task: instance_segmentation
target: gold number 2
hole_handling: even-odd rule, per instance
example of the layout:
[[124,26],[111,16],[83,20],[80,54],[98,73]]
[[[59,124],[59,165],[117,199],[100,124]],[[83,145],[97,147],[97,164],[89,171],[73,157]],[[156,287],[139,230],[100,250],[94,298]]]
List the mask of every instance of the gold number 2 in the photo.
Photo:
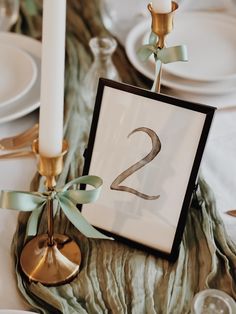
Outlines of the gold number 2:
[[156,133],[152,130],[148,128],[144,127],[139,127],[132,131],[128,136],[128,137],[134,133],[137,132],[141,131],[146,133],[151,139],[152,143],[152,148],[149,154],[144,157],[144,158],[134,164],[124,171],[119,175],[117,177],[112,183],[110,187],[112,190],[123,191],[134,194],[135,195],[146,200],[154,200],[158,199],[161,195],[152,196],[142,193],[132,188],[126,186],[120,185],[124,180],[143,167],[152,161],[157,155],[160,152],[161,148],[161,143],[159,138]]

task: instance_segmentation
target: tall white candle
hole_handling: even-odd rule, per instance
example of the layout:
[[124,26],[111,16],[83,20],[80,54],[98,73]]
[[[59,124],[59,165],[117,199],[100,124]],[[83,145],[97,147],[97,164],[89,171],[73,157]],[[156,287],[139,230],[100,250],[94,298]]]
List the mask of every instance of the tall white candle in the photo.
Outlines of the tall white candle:
[[43,0],[43,19],[42,42],[41,84],[39,130],[39,153],[44,156],[49,157],[53,157],[61,153],[62,149],[63,133],[63,122],[64,100],[64,78],[65,56],[65,39],[66,17],[66,0]]
[[155,12],[160,13],[167,13],[171,12],[172,8],[171,0],[152,0],[152,7]]

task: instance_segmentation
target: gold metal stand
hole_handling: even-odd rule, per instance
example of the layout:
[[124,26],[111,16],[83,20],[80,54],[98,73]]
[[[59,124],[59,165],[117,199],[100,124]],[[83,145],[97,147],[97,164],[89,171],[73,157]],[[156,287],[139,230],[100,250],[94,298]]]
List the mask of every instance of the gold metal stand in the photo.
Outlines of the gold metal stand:
[[[66,235],[54,234],[53,204],[53,200],[49,198],[46,206],[47,214],[48,231],[47,234],[38,235],[26,244],[22,251],[20,259],[20,264],[23,271],[29,279],[30,281],[39,282],[48,286],[54,286],[70,282],[78,273],[81,262],[81,254],[80,249],[76,242],[71,239]],[[61,173],[63,166],[63,157],[67,151],[68,147],[66,141],[63,144],[63,150],[60,155],[52,158],[39,155],[38,172],[46,178],[45,184],[48,190],[53,192],[56,185],[55,177]],[[38,141],[35,141],[33,145],[33,150],[38,156]]]
[[[161,49],[165,47],[165,39],[166,35],[172,31],[173,27],[173,19],[174,13],[177,9],[178,8],[178,4],[172,1],[172,11],[168,13],[159,13],[154,11],[151,4],[148,4],[148,10],[150,11],[152,18],[152,31],[158,36],[157,47]],[[161,66],[159,73],[156,85],[155,87],[155,91],[159,93],[160,92],[161,82],[161,78],[162,68]]]

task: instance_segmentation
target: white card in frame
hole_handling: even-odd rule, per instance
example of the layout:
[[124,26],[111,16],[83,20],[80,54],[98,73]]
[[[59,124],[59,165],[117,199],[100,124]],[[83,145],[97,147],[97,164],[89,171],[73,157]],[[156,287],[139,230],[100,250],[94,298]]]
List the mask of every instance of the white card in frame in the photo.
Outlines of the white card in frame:
[[143,249],[147,249],[156,254],[170,260],[176,259],[184,228],[201,160],[215,110],[213,107],[193,103],[155,93],[139,88],[105,79],[100,79],[85,161],[84,174],[92,174],[100,176],[104,181],[101,195],[95,203],[83,205],[82,214],[93,225],[120,240]]

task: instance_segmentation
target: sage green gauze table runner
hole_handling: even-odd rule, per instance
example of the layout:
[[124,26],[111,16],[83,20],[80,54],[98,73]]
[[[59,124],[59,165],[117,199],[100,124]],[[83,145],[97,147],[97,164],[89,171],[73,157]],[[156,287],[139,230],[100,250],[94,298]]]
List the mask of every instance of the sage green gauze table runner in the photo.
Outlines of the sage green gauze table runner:
[[[198,201],[193,202],[189,213],[178,260],[173,264],[142,251],[136,250],[115,241],[97,240],[88,239],[81,235],[65,218],[61,213],[56,219],[56,231],[66,233],[78,241],[81,248],[83,260],[80,273],[76,279],[69,284],[50,288],[34,283],[29,284],[23,278],[19,268],[18,259],[23,246],[28,215],[20,213],[18,226],[12,245],[13,253],[16,264],[16,273],[19,289],[34,311],[42,313],[117,313],[152,314],[156,313],[171,314],[176,313],[180,314],[189,313],[193,296],[199,291],[209,287],[222,290],[236,298],[236,247],[229,239],[215,207],[214,199],[206,183],[201,179]],[[97,35],[108,35],[100,20],[97,1],[91,0],[67,0],[66,72],[65,89],[65,138],[69,141],[70,149],[66,156],[64,169],[58,181],[58,186],[63,186],[65,182],[80,175],[83,167],[83,153],[87,142],[91,119],[91,115],[80,97],[80,82],[92,61],[92,57],[88,45],[89,39]],[[41,35],[41,27],[42,1],[21,0],[21,17],[14,30],[39,39]],[[120,45],[114,56],[114,61],[124,82],[147,88],[151,88],[151,83],[146,80],[132,68],[125,55],[124,49]],[[42,180],[36,175],[32,183],[32,190],[43,188]],[[45,232],[45,218],[43,216],[38,232]],[[139,231],[145,233],[145,229]]]

